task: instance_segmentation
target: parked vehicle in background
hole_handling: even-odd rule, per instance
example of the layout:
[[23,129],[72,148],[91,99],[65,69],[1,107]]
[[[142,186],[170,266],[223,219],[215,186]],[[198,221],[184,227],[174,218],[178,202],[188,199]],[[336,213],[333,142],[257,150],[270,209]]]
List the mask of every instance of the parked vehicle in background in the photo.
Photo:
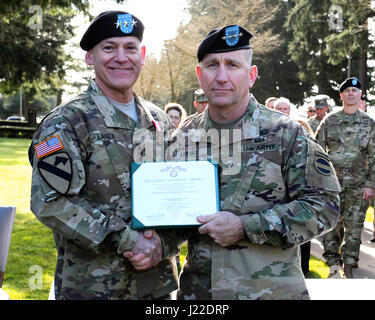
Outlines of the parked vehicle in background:
[[21,116],[11,116],[6,119],[8,121],[25,121],[25,117]]

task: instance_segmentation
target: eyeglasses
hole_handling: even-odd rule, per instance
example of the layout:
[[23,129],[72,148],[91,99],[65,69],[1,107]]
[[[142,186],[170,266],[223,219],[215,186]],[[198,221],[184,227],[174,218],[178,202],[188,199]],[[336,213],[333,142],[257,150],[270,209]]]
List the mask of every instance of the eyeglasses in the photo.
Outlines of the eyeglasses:
[[317,112],[314,110],[307,110],[307,112],[313,113]]

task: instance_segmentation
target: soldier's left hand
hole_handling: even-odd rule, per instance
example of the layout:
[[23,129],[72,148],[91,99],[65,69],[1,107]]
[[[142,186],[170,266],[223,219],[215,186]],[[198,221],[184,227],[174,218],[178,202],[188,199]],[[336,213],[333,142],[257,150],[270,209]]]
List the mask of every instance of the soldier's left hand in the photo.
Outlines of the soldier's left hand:
[[244,231],[242,223],[239,217],[229,212],[225,211],[221,211],[211,215],[201,216],[197,217],[198,221],[204,225],[198,228],[199,234],[207,234],[211,236],[214,240],[218,244],[223,247],[228,246],[244,238]]
[[364,188],[363,199],[367,200],[373,197],[374,195],[374,190],[372,188],[366,187]]

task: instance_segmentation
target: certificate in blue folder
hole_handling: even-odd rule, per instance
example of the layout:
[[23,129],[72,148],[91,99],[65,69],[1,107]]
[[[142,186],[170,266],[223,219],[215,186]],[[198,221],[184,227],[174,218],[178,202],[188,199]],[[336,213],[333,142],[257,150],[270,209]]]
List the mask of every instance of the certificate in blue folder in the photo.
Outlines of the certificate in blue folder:
[[160,228],[170,228],[175,227],[198,226],[200,225],[196,218],[198,216],[216,213],[220,210],[219,199],[219,195],[218,174],[217,165],[209,161],[180,161],[174,162],[159,162],[131,163],[132,216],[132,229]]

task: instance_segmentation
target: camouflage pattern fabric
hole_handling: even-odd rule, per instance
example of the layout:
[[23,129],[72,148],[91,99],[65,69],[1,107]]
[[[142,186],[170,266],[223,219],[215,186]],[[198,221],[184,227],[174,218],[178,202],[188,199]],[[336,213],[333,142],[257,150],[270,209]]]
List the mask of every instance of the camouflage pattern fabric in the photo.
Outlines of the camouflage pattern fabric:
[[[364,187],[369,187],[375,190],[375,135],[375,121],[365,113],[358,109],[354,115],[348,115],[342,109],[327,116],[321,123],[316,132],[316,138],[319,143],[328,153],[335,168],[342,190],[340,197],[343,202],[341,209],[342,221],[332,233],[326,235],[327,239],[324,240],[324,255],[330,265],[339,263],[342,259],[347,264],[352,264],[358,260],[360,247],[360,236],[367,207],[367,202],[362,200]],[[343,241],[342,254],[339,254],[339,250]],[[341,233],[345,232],[345,236]]]
[[[225,247],[218,246],[208,235],[200,235],[196,229],[186,230],[184,236],[188,238],[188,254],[180,279],[179,299],[310,299],[308,294],[300,264],[299,245],[325,233],[336,225],[339,215],[339,183],[328,157],[300,124],[291,118],[261,105],[251,96],[248,108],[243,117],[234,123],[220,126],[210,119],[208,109],[202,114],[185,121],[182,127],[174,132],[174,139],[167,151],[167,158],[177,160],[195,160],[216,159],[219,165],[220,207],[221,211],[229,211],[241,217],[246,238],[232,245]],[[220,136],[221,142],[214,138],[216,132]]]
[[315,134],[316,130],[318,127],[321,121],[321,120],[318,119],[316,115],[312,117],[311,117],[308,119],[307,120],[308,123],[314,134]]
[[[69,102],[56,108],[43,121],[36,130],[30,150],[33,164],[31,200],[31,209],[38,219],[53,230],[58,254],[55,276],[55,299],[154,299],[164,297],[177,288],[177,276],[174,255],[166,256],[158,266],[147,271],[136,271],[128,260],[123,257],[122,251],[131,249],[136,243],[138,233],[130,228],[131,212],[130,166],[137,145],[132,134],[144,129],[156,133],[155,120],[160,126],[161,130],[165,131],[171,128],[171,122],[162,110],[150,103],[135,96],[136,107],[139,118],[138,124],[120,111],[112,106],[93,80],[87,92],[80,94]],[[63,170],[61,162],[70,158],[72,170],[70,186],[65,195],[56,191],[54,173]],[[64,148],[39,159],[33,154],[34,146],[53,136],[58,136]],[[167,232],[160,234],[164,252],[174,251]],[[38,168],[52,156],[58,160],[45,167],[53,173],[42,177]]]
[[323,241],[324,251],[323,256],[329,265],[341,264],[343,262],[344,264],[351,265],[355,264],[359,259],[361,239],[361,235],[368,205],[368,202],[362,198],[363,194],[363,188],[345,188],[340,194],[340,206],[343,215],[335,228],[324,236]]

